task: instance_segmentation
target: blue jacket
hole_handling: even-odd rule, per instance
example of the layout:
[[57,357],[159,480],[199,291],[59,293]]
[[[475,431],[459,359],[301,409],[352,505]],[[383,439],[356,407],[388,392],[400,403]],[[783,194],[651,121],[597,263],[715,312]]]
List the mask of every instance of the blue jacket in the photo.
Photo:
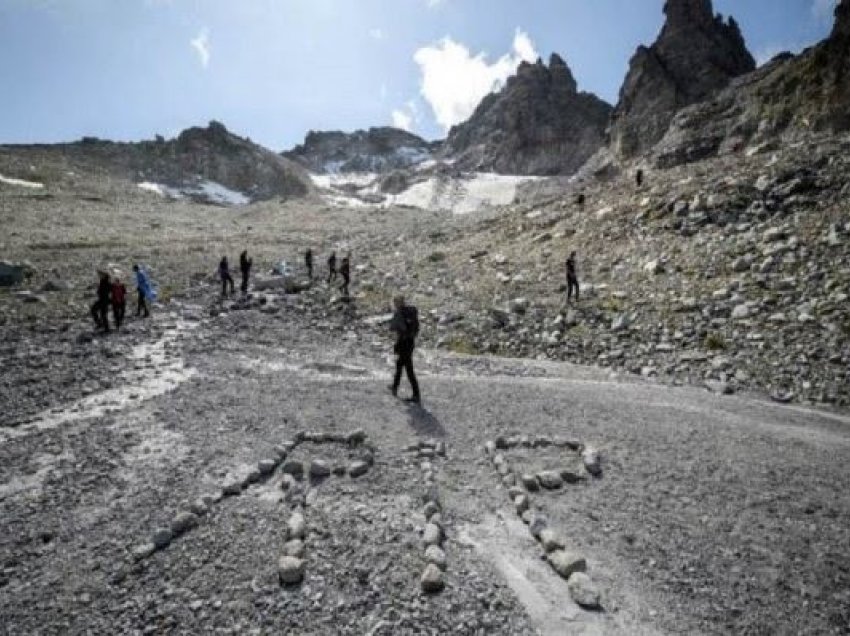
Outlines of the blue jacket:
[[140,269],[136,273],[137,290],[147,299],[153,301],[156,299],[156,294],[146,274]]

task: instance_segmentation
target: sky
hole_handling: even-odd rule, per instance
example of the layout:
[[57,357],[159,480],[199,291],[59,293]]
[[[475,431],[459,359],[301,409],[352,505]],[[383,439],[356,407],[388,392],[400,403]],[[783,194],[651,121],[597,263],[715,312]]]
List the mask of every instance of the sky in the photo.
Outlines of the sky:
[[[520,62],[559,53],[572,69],[580,88],[615,104],[631,56],[639,44],[651,44],[663,24],[662,0],[217,0],[0,0],[0,143],[60,142],[88,136],[127,141],[175,136],[185,128],[218,119],[232,131],[278,151],[302,142],[308,130],[350,130],[386,125],[403,127],[430,140],[444,137],[449,127],[467,119],[483,96],[500,87]],[[714,11],[737,18],[751,52],[760,63],[785,50],[798,51],[824,38],[830,31],[835,0],[714,0]]]

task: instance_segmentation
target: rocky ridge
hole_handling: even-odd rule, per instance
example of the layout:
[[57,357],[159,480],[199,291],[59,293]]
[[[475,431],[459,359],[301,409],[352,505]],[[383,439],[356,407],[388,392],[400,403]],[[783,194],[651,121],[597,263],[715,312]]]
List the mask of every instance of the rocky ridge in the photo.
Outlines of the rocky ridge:
[[[206,128],[198,127],[189,128],[173,139],[167,140],[159,136],[154,140],[131,143],[115,142],[91,138],[68,144],[0,146],[0,163],[6,173],[43,183],[50,188],[73,188],[81,179],[106,177],[124,179],[134,183],[152,183],[179,191],[189,188],[190,196],[204,200],[204,183],[229,189],[251,200],[264,200],[276,197],[298,197],[308,195],[312,190],[312,185],[305,171],[297,164],[227,130],[221,123],[213,121]],[[35,173],[30,166],[39,166]]]
[[736,79],[727,88],[708,100],[685,109],[678,113],[666,133],[652,153],[652,161],[661,168],[724,153],[735,153],[747,147],[775,148],[784,139],[800,138],[814,132],[840,132],[850,129],[850,78],[846,72],[850,59],[850,2],[844,0],[836,7],[836,21],[831,35],[824,41],[798,55],[782,54],[755,72]]
[[572,174],[604,143],[604,131],[611,109],[609,105],[592,94],[578,91],[576,81],[566,63],[557,54],[553,54],[547,67],[540,59],[534,64],[523,62],[501,91],[489,95],[483,99],[469,120],[452,128],[441,150],[441,156],[455,159],[455,165],[463,169],[519,175]]
[[755,62],[747,49],[735,18],[724,19],[714,15],[711,0],[667,0],[664,9],[666,21],[656,41],[650,47],[640,46],[631,61],[610,126],[610,144],[615,155],[622,158],[632,158],[648,150],[663,136],[676,112],[684,107],[704,100],[727,85],[733,78],[755,70]]
[[307,134],[304,143],[282,154],[315,174],[360,173],[381,173],[411,167],[430,158],[434,145],[411,133],[400,129],[389,127],[374,127],[367,130],[360,130],[350,133],[338,131],[317,132],[312,130]]

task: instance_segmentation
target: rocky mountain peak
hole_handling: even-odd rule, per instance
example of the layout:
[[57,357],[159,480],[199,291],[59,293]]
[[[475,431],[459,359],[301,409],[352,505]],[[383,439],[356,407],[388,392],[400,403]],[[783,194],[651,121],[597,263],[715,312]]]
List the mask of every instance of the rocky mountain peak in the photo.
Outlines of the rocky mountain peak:
[[558,54],[551,54],[548,65],[539,58],[535,63],[523,62],[501,90],[484,98],[469,120],[451,129],[443,149],[443,154],[455,158],[459,168],[522,175],[571,174],[604,143],[604,129],[612,107],[593,95],[578,92],[576,80],[565,61]]
[[841,0],[836,7],[835,12],[835,22],[831,37],[831,38],[850,37],[850,0]]
[[701,101],[727,86],[732,79],[755,69],[755,61],[747,49],[738,25],[731,17],[727,22],[722,16],[714,16],[711,0],[668,0],[664,8],[666,21],[656,42],[650,47],[640,46],[631,61],[629,71],[620,92],[620,101],[615,111],[610,131],[613,149],[619,156],[628,158],[646,151],[662,138],[677,111],[684,107]]

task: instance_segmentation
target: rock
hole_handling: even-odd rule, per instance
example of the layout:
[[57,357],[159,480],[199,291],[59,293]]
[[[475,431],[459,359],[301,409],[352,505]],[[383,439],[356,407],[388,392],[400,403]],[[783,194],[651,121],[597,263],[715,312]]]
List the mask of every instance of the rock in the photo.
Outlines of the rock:
[[251,468],[242,479],[242,483],[243,489],[260,480],[261,476],[262,476],[260,470],[256,468]]
[[510,313],[519,314],[524,314],[528,310],[529,304],[528,300],[525,298],[516,298],[511,300],[508,304],[508,309]]
[[539,491],[540,485],[535,476],[528,474],[522,474],[520,479],[524,487],[530,492],[535,492]]
[[595,610],[600,608],[600,593],[587,574],[582,571],[574,571],[569,577],[567,586],[571,597],[577,604],[584,608],[588,609]]
[[157,549],[161,549],[169,545],[175,535],[170,528],[160,528],[155,530],[152,536],[152,542]]
[[751,313],[750,307],[746,304],[739,304],[732,309],[731,315],[732,319],[738,320],[742,320],[746,319],[750,317]]
[[624,313],[616,315],[612,321],[611,330],[616,332],[626,330],[630,325],[630,320],[628,315]]
[[59,279],[52,279],[45,282],[41,287],[40,291],[45,292],[56,292],[69,291],[71,288],[70,284],[66,281]]
[[562,536],[551,528],[546,527],[541,530],[537,538],[540,542],[545,552],[549,553],[556,550],[561,550],[565,548],[565,541]]
[[291,539],[303,539],[306,534],[306,521],[302,513],[297,511],[292,514],[287,522],[288,537]]
[[47,302],[47,300],[44,296],[36,294],[28,290],[20,291],[14,293],[15,297],[25,303],[39,303],[43,304]]
[[484,448],[485,448],[485,454],[489,456],[491,456],[495,455],[496,449],[496,447],[495,442],[491,441],[487,441]]
[[426,524],[423,534],[423,542],[427,545],[439,545],[442,540],[442,529],[436,524],[430,522]]
[[354,461],[349,465],[348,469],[348,473],[352,478],[356,478],[363,475],[367,473],[369,466],[367,462],[361,461]]
[[425,593],[436,593],[441,591],[444,587],[443,573],[438,566],[430,562],[425,569],[420,580],[421,588]]
[[657,275],[663,273],[665,270],[663,263],[659,259],[655,259],[648,262],[644,265],[644,271],[650,274]]
[[140,561],[150,556],[158,548],[153,542],[150,542],[135,546],[131,550],[131,554],[134,561]]
[[514,498],[513,501],[517,514],[521,516],[525,512],[529,509],[529,500],[527,495],[521,495]]
[[275,469],[277,465],[277,461],[270,459],[265,459],[258,462],[258,469],[261,475],[268,475],[272,473]]
[[428,501],[424,507],[424,515],[426,520],[430,520],[435,514],[439,513],[440,507],[436,503],[432,501]]
[[281,488],[284,490],[288,490],[298,484],[294,477],[290,474],[283,474],[281,482]]
[[304,559],[290,556],[282,556],[278,562],[278,573],[281,584],[290,585],[300,583],[303,579],[306,567]]
[[331,470],[328,464],[323,460],[319,459],[315,459],[310,462],[309,473],[312,478],[322,478],[327,477],[331,474]]
[[300,461],[290,459],[285,461],[282,467],[283,472],[300,478],[305,472],[304,463]]
[[171,526],[171,530],[175,536],[179,535],[198,525],[199,520],[197,515],[191,512],[184,511],[179,513],[173,520]]
[[425,558],[429,563],[433,564],[442,570],[445,570],[447,563],[446,555],[443,549],[436,545],[429,545],[425,551]]
[[35,274],[35,270],[33,266],[27,262],[15,263],[4,260],[0,260],[0,287],[9,286],[22,283],[26,279]]
[[197,499],[190,506],[191,512],[199,516],[203,516],[208,512],[209,508],[206,502],[201,499]]
[[536,475],[538,481],[542,487],[548,490],[555,490],[560,489],[563,485],[563,480],[557,472],[553,471],[542,471]]
[[541,516],[536,516],[529,522],[529,530],[533,537],[539,540],[542,533],[547,527],[547,522],[545,518]]
[[356,429],[348,434],[346,438],[346,443],[350,446],[357,446],[362,444],[366,441],[367,437],[366,432],[362,429]]
[[305,550],[304,542],[300,539],[291,539],[284,544],[283,551],[285,556],[297,557],[298,558],[303,558]]
[[583,465],[576,463],[578,465],[566,467],[560,470],[559,474],[563,481],[568,484],[575,484],[586,480],[586,475],[585,471],[586,469]]
[[568,580],[570,576],[577,572],[584,572],[586,569],[586,562],[584,558],[562,549],[558,549],[548,554],[547,559],[554,570],[563,578]]
[[601,455],[598,450],[591,448],[586,448],[582,453],[582,460],[587,471],[596,478],[602,474],[601,459]]

